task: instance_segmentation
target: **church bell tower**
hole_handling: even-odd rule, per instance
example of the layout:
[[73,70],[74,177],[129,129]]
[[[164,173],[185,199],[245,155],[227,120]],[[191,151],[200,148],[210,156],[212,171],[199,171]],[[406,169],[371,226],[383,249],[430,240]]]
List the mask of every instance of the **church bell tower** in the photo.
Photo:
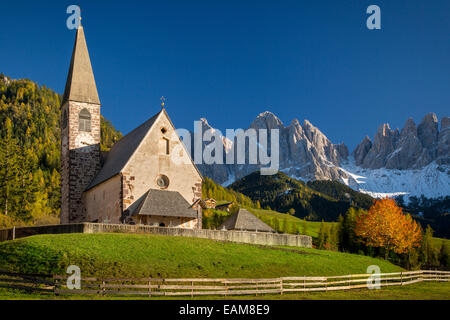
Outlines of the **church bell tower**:
[[100,103],[83,28],[80,21],[76,36],[61,108],[61,211],[60,218],[62,224],[82,222],[86,221],[86,212],[82,200],[83,192],[98,172],[100,168]]

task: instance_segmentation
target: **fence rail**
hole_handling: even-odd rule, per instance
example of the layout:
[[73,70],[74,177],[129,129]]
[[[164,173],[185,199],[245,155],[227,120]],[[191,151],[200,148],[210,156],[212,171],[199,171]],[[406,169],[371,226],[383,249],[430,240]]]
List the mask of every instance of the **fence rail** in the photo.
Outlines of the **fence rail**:
[[[368,286],[377,284],[382,287],[387,286],[402,286],[424,281],[450,282],[450,271],[419,270],[419,271],[374,274],[361,274],[318,277],[285,277],[266,279],[185,278],[164,279],[160,278],[127,278],[119,279],[81,278],[81,290],[70,290],[67,286],[67,276],[55,275],[46,275],[24,274],[0,271],[0,288],[7,288],[59,294],[79,294],[149,296],[195,296],[218,295],[222,296],[241,295],[281,294],[297,292],[329,291],[368,288]],[[379,276],[379,283],[374,283],[374,278]]]

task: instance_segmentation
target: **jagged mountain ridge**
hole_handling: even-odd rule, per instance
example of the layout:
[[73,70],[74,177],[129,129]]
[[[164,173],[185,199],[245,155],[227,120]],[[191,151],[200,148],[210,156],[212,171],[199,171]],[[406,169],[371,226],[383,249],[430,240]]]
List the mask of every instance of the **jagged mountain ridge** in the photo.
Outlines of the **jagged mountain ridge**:
[[[306,119],[302,126],[297,119],[294,119],[288,127],[284,126],[280,119],[270,112],[266,111],[258,116],[251,124],[248,128],[259,129],[268,129],[270,141],[270,129],[279,129],[280,155],[279,153],[280,170],[292,177],[299,178],[303,180],[332,179],[338,180],[341,175],[338,168],[341,163],[347,160],[349,153],[347,147],[343,144],[336,145],[331,142],[319,129],[315,127]],[[235,164],[221,165],[214,164],[208,165],[202,164],[198,166],[203,174],[210,177],[219,183],[224,184],[228,184],[245,176],[259,169],[259,165],[246,164],[244,165]],[[223,137],[223,148],[224,160],[226,155],[232,147],[236,158],[236,143]],[[203,132],[212,128],[205,118],[201,118]],[[204,143],[203,148],[208,144]]]
[[356,165],[368,169],[378,169],[382,168],[403,170],[408,169],[419,169],[425,167],[435,160],[438,165],[450,164],[449,159],[450,131],[450,118],[444,116],[441,121],[441,127],[439,131],[438,119],[434,113],[428,113],[417,127],[412,117],[407,120],[404,127],[401,131],[390,129],[389,124],[384,124],[380,126],[374,138],[373,142],[367,137],[357,146],[353,153]]
[[[450,134],[450,118],[442,117],[440,129],[436,115],[432,113],[426,115],[417,127],[412,119],[408,119],[402,130],[392,130],[387,123],[380,126],[373,140],[366,136],[350,155],[347,147],[344,143],[334,144],[316,127],[307,120],[301,124],[296,118],[287,126],[273,113],[267,111],[260,114],[248,127],[255,129],[280,129],[280,171],[294,178],[306,181],[315,180],[334,180],[342,182],[356,190],[378,197],[388,195],[404,194],[408,196],[423,194],[428,197],[435,197],[450,194],[450,158],[449,154]],[[222,184],[227,185],[259,169],[259,165],[219,164],[203,164],[198,166],[203,174]],[[232,148],[236,152],[235,142],[222,137],[224,158]],[[202,121],[203,131],[213,127],[203,117]],[[209,143],[204,143],[204,147]]]

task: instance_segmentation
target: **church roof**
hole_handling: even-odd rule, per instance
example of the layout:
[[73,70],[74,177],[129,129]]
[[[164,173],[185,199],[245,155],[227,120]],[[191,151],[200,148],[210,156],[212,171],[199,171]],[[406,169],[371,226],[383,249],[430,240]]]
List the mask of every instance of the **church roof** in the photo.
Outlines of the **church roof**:
[[76,38],[73,50],[72,56],[63,99],[63,104],[67,101],[85,102],[100,105],[97,89],[90,59],[83,28],[80,21],[80,27],[77,29]]
[[237,213],[233,215],[224,222],[219,228],[219,230],[223,229],[230,230],[257,231],[264,232],[276,232],[272,228],[259,219],[249,211],[244,209],[240,209]]
[[157,118],[165,110],[163,109],[141,125],[116,142],[106,157],[105,163],[100,171],[90,184],[85,190],[88,190],[107,180],[120,173],[145,137],[147,133],[152,127]]
[[180,193],[176,191],[151,189],[139,199],[136,209],[129,213],[132,215],[140,215],[178,217],[197,218],[198,214],[196,210],[192,209],[190,205]]
[[[174,127],[172,122],[165,109],[163,109],[148,120],[115,143],[107,155],[103,166],[97,175],[92,181],[85,191],[89,190],[111,178],[120,173],[146,136],[160,115],[164,113],[170,123]],[[191,158],[190,159],[192,164],[201,178],[203,177]]]

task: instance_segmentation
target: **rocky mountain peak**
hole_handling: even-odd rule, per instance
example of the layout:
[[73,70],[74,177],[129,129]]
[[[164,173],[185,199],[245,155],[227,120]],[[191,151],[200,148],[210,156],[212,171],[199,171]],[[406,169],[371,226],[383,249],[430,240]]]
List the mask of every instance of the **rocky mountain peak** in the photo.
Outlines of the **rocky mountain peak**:
[[377,135],[380,137],[386,137],[392,135],[392,131],[389,124],[387,123],[380,125],[377,131]]
[[315,143],[321,143],[321,144],[329,142],[328,138],[316,127],[308,120],[305,119],[302,127],[305,134],[309,140],[310,142]]
[[431,147],[435,145],[438,139],[438,121],[437,117],[435,113],[430,113],[426,115],[418,126],[417,130],[419,139],[424,147],[427,148]]
[[[271,112],[266,111],[260,114],[252,123],[250,127],[256,129],[279,129],[279,170],[292,177],[304,180],[338,180],[354,188],[359,188],[382,195],[386,192],[396,193],[405,191],[420,195],[424,184],[426,190],[440,190],[437,194],[442,194],[442,190],[448,186],[448,169],[446,165],[450,165],[450,117],[441,118],[440,130],[438,130],[438,120],[435,114],[427,114],[418,126],[413,119],[408,119],[402,129],[393,129],[386,123],[378,127],[373,139],[366,136],[352,153],[356,163],[347,162],[348,150],[344,143],[334,144],[316,127],[308,119],[301,122],[294,118],[286,128],[279,118]],[[217,182],[226,185],[251,173],[261,168],[256,164],[239,164],[234,163],[224,165],[212,164],[202,164],[198,166],[203,175],[211,178]],[[223,139],[224,156],[229,155],[231,150],[237,151],[236,140],[232,141]],[[201,120],[205,128],[211,128],[206,118]],[[411,182],[410,177],[418,177],[416,182]],[[427,191],[429,195],[435,191]],[[432,142],[427,144],[428,140]]]
[[406,122],[403,129],[401,131],[401,137],[413,135],[411,136],[417,136],[417,128],[415,123],[413,119],[411,118],[409,118]]
[[211,125],[208,122],[206,118],[200,118],[200,121],[202,125],[202,131],[205,132],[206,130],[213,129]]
[[450,130],[446,129],[450,127],[450,118],[444,117],[441,121],[441,131],[439,134],[437,116],[433,113],[429,113],[423,119],[417,127],[413,119],[408,119],[400,133],[398,129],[392,130],[388,124],[384,124],[379,127],[372,143],[367,137],[356,147],[352,154],[354,156],[356,165],[371,169],[387,168],[388,169],[416,169],[421,168],[429,164],[435,160],[442,164],[450,162],[449,157]]
[[365,137],[361,142],[355,149],[352,154],[355,160],[355,164],[359,166],[363,164],[364,159],[371,148],[372,147],[372,143],[369,137],[365,135]]
[[301,125],[298,119],[296,118],[294,118],[291,122],[290,126],[297,127],[301,127]]
[[280,129],[284,128],[284,126],[282,122],[276,115],[269,111],[266,111],[258,115],[258,117],[254,120],[250,126],[250,128],[257,129],[269,129],[267,130],[276,129]]
[[437,151],[437,161],[439,164],[443,164],[450,165],[450,118],[448,117],[443,117],[441,120],[441,129],[438,136]]
[[443,117],[441,120],[441,132],[445,130],[450,128],[450,117]]
[[[279,145],[280,151],[279,156],[280,170],[293,176],[303,177],[307,177],[311,179],[327,179],[334,178],[339,179],[341,174],[338,166],[348,157],[348,148],[343,143],[339,144],[333,144],[319,129],[314,126],[307,120],[304,121],[302,127],[298,119],[293,119],[288,127],[285,127],[280,119],[271,112],[267,111],[260,114],[251,124],[249,128],[258,129],[279,129]],[[212,178],[220,183],[224,183],[233,179],[238,179],[258,169],[258,165],[237,165],[231,164],[224,166],[219,166],[214,165],[198,165],[203,174]],[[227,143],[224,141],[224,153],[236,146],[230,145],[236,141]],[[202,119],[203,124],[209,126],[208,122],[204,119]]]
[[390,125],[386,123],[379,126],[379,127],[373,141],[372,145],[370,149],[367,153],[362,162],[362,166],[366,168],[380,168],[386,166],[387,156],[394,151],[395,147],[394,147],[399,135],[398,130],[391,130]]

